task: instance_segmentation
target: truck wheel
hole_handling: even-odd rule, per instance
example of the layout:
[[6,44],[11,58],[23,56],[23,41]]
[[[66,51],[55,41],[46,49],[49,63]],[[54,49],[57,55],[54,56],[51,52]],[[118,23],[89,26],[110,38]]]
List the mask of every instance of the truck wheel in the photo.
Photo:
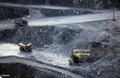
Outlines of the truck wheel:
[[28,52],[29,52],[29,49],[26,48],[25,51]]
[[23,51],[25,49],[21,47],[20,46],[20,51]]
[[27,23],[25,22],[22,23],[23,26],[27,26]]
[[74,60],[74,63],[79,63],[79,61],[77,57],[78,56],[73,56]]
[[25,26],[27,26],[27,23],[25,23]]
[[32,52],[32,50],[29,50],[29,52]]

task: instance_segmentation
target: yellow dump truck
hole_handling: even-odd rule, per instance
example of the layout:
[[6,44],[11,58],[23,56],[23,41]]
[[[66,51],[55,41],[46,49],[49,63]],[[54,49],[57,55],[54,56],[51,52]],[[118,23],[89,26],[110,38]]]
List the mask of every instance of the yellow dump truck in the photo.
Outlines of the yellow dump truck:
[[78,63],[82,60],[83,56],[83,51],[82,51],[79,49],[73,49],[71,56],[71,59],[69,61],[74,63]]
[[14,19],[13,18],[12,23],[15,23],[15,26],[27,26],[28,24],[28,20],[24,17],[20,18]]
[[32,43],[21,43],[17,44],[20,46],[20,51],[32,52],[31,51],[33,50],[33,46]]
[[78,64],[83,62],[83,56],[89,56],[90,54],[90,50],[88,49],[82,50],[84,49],[73,49],[71,56],[71,58],[69,60],[69,65],[77,64],[79,65],[81,64]]

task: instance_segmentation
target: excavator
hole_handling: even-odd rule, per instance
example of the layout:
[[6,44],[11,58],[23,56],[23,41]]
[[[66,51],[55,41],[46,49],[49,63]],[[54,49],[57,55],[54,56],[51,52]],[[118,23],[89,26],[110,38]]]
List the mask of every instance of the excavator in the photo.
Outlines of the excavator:
[[73,49],[71,56],[71,59],[69,59],[69,64],[72,65],[73,63],[77,63],[82,62],[83,54],[83,52],[79,49]]
[[[71,59],[69,59],[69,65],[73,66],[71,65],[76,64],[80,65],[80,63],[83,63],[83,56],[85,55],[89,56],[91,54],[89,53],[85,53],[89,51],[87,50],[75,49],[74,48],[71,55]],[[83,54],[83,52],[84,52],[84,53]]]

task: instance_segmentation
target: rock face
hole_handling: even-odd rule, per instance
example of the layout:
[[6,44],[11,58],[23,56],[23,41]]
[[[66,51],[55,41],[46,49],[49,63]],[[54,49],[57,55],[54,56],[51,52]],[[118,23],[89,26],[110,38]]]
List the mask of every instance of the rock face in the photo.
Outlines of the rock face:
[[112,1],[106,0],[91,0],[93,1],[87,0],[74,0],[73,2],[75,7],[83,7],[97,9],[108,9],[112,7],[113,6]]
[[45,0],[0,0],[0,2],[4,2],[15,3],[28,4],[45,4]]
[[73,6],[73,0],[48,0],[49,4],[51,5],[64,6]]
[[91,46],[93,48],[97,48],[102,47],[102,43],[100,42],[96,42],[94,41]]
[[60,16],[64,16],[77,15],[90,14],[94,12],[87,11],[75,10],[62,10],[56,9],[58,10],[46,9],[41,9],[41,13],[45,16],[49,17]]
[[[64,44],[62,45],[66,45],[66,49],[69,49],[69,47],[78,48],[90,48],[92,44],[92,48],[108,47],[112,47],[114,46],[118,47],[120,45],[119,42],[118,34],[115,35],[116,31],[118,31],[118,27],[117,29],[112,26],[113,24],[109,22],[108,26],[106,23],[108,23],[107,21],[105,22],[102,21],[100,22],[77,24],[65,25],[47,26],[31,26],[21,27],[17,27],[13,29],[8,29],[1,31],[0,32],[0,39],[4,41],[5,40],[11,43],[27,42],[31,42],[37,46],[41,47],[42,46],[46,45],[50,45],[54,43],[59,45]],[[107,31],[103,30],[104,29],[100,27],[103,25],[103,27],[109,28],[111,30]],[[84,25],[85,29],[83,27]],[[94,27],[96,28],[91,28]],[[92,33],[92,37],[91,35]],[[112,27],[114,28],[111,28]]]
[[89,8],[100,9],[109,9],[113,7],[115,7],[119,9],[120,9],[120,4],[119,6],[120,1],[118,0],[28,0],[30,1],[26,0],[18,0],[20,1],[16,0],[0,0],[0,2],[6,2],[15,3],[30,4],[41,4],[48,5],[61,6],[65,6],[76,7],[80,7],[85,8],[85,7]]
[[89,11],[74,10],[67,10],[53,9],[34,9],[22,8],[8,7],[0,7],[0,12],[1,10],[0,15],[0,20],[3,19],[12,19],[21,17],[26,16],[24,17],[32,19],[35,18],[42,18],[47,17],[62,16],[77,15],[90,14],[94,12]]
[[78,31],[65,28],[58,28],[60,27],[55,28],[54,26],[44,26],[39,27],[25,27],[13,29],[9,29],[7,30],[1,31],[1,35],[2,34],[0,38],[4,39],[2,40],[6,39],[4,40],[8,39],[9,40],[10,38],[11,42],[15,43],[24,42],[31,42],[36,46],[40,47],[46,45],[50,45],[54,43],[57,44],[68,44],[73,38],[74,40],[75,34],[80,33],[79,31],[78,33],[79,29]]
[[28,15],[29,13],[29,9],[24,8],[20,8],[6,7],[0,7],[0,19],[7,19],[5,18],[10,19],[21,17],[25,15]]
[[44,4],[45,6],[45,4],[49,5],[47,4],[51,5],[64,6],[72,6],[73,4],[73,0],[28,0],[30,1],[26,0],[18,0],[20,1],[16,0],[0,0],[0,2],[6,2],[15,3],[28,4]]

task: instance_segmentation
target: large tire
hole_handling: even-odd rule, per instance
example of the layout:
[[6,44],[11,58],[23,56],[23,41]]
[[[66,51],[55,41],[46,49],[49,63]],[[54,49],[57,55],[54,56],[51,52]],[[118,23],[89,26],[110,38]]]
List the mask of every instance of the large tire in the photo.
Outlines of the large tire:
[[20,51],[24,51],[24,48],[22,47],[20,47]]
[[23,21],[22,24],[23,26],[27,26],[27,22]]
[[25,51],[28,52],[29,52],[29,49],[26,48]]
[[29,24],[25,23],[25,27],[26,26]]
[[25,51],[27,52],[31,52],[31,50],[26,48]]
[[76,55],[75,57],[73,54],[74,62],[75,63],[79,63],[79,61]]

